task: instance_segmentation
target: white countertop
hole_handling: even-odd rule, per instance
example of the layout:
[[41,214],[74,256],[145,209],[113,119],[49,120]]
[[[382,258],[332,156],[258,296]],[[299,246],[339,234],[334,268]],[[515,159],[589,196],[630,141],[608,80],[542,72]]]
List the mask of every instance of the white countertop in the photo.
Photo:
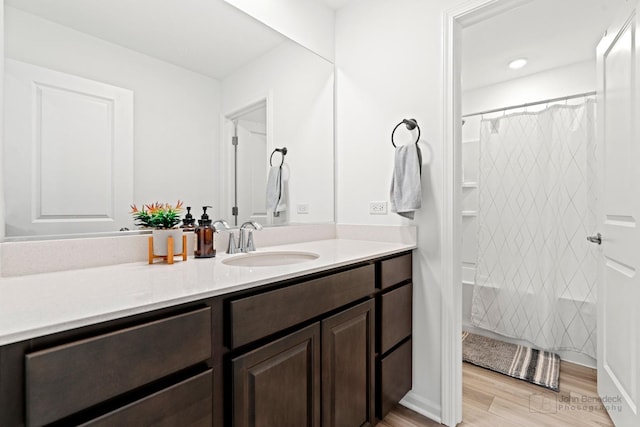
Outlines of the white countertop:
[[172,265],[157,263],[153,265],[141,262],[101,267],[14,277],[0,279],[0,346],[36,337],[162,308],[224,294],[413,249],[416,245],[361,240],[331,239],[260,248],[258,252],[274,250],[314,252],[319,255],[317,259],[289,265],[262,267],[237,267],[225,265],[221,262],[230,256],[219,251],[215,258],[197,259],[190,257],[187,262],[177,261]]

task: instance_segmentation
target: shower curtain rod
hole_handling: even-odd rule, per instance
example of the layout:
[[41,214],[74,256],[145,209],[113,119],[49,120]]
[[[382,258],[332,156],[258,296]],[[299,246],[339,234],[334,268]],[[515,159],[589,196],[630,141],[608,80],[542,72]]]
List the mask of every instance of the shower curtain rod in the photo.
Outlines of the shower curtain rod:
[[596,94],[595,90],[590,92],[587,92],[568,96],[550,99],[517,105],[489,110],[484,111],[476,113],[466,114],[461,117],[464,118],[480,115],[488,114],[503,111],[519,108],[524,108],[537,105],[548,103],[555,102],[584,97],[595,95]]

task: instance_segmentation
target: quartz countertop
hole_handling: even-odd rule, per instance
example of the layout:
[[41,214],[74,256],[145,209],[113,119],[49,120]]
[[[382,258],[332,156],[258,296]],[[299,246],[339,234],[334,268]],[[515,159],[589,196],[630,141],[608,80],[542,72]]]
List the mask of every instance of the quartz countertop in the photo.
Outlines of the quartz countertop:
[[225,294],[266,284],[410,250],[416,247],[412,244],[342,239],[330,239],[260,248],[258,252],[275,251],[299,251],[312,252],[320,255],[317,259],[289,265],[253,267],[229,266],[221,262],[232,255],[219,252],[215,258],[197,259],[191,257],[185,262],[176,260],[173,265],[158,263],[153,265],[143,262],[13,277],[0,279],[0,346],[28,339],[180,304]]

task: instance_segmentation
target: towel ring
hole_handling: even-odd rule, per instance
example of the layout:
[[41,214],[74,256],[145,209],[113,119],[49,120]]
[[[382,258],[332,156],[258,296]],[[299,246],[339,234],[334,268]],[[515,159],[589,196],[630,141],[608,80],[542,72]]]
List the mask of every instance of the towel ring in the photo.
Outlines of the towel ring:
[[284,148],[275,148],[271,154],[269,162],[270,166],[273,166],[272,161],[273,156],[276,152],[280,152],[282,154],[281,163],[279,166],[281,168],[284,162],[284,158],[288,151],[286,147],[282,147]]
[[410,130],[417,128],[418,132],[418,135],[415,144],[418,144],[420,137],[421,132],[416,120],[412,118],[413,119],[404,119],[394,127],[391,137],[391,141],[394,148],[396,147],[396,145],[394,141],[394,136],[395,132],[400,125],[405,124],[407,129]]

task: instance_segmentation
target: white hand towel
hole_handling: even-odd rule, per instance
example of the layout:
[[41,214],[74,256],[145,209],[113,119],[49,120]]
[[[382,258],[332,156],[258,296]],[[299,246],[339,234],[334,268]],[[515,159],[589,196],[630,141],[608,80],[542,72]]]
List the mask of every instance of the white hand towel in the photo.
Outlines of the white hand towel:
[[286,201],[287,197],[287,180],[286,175],[283,170],[286,165],[284,164],[281,166],[274,166],[269,169],[266,192],[266,208],[268,212],[273,212],[275,217],[281,213],[286,211],[287,207]]
[[420,149],[416,144],[397,146],[395,153],[395,157],[394,170],[392,178],[390,195],[391,211],[410,219],[414,219],[414,212],[421,207],[421,166],[422,161]]

